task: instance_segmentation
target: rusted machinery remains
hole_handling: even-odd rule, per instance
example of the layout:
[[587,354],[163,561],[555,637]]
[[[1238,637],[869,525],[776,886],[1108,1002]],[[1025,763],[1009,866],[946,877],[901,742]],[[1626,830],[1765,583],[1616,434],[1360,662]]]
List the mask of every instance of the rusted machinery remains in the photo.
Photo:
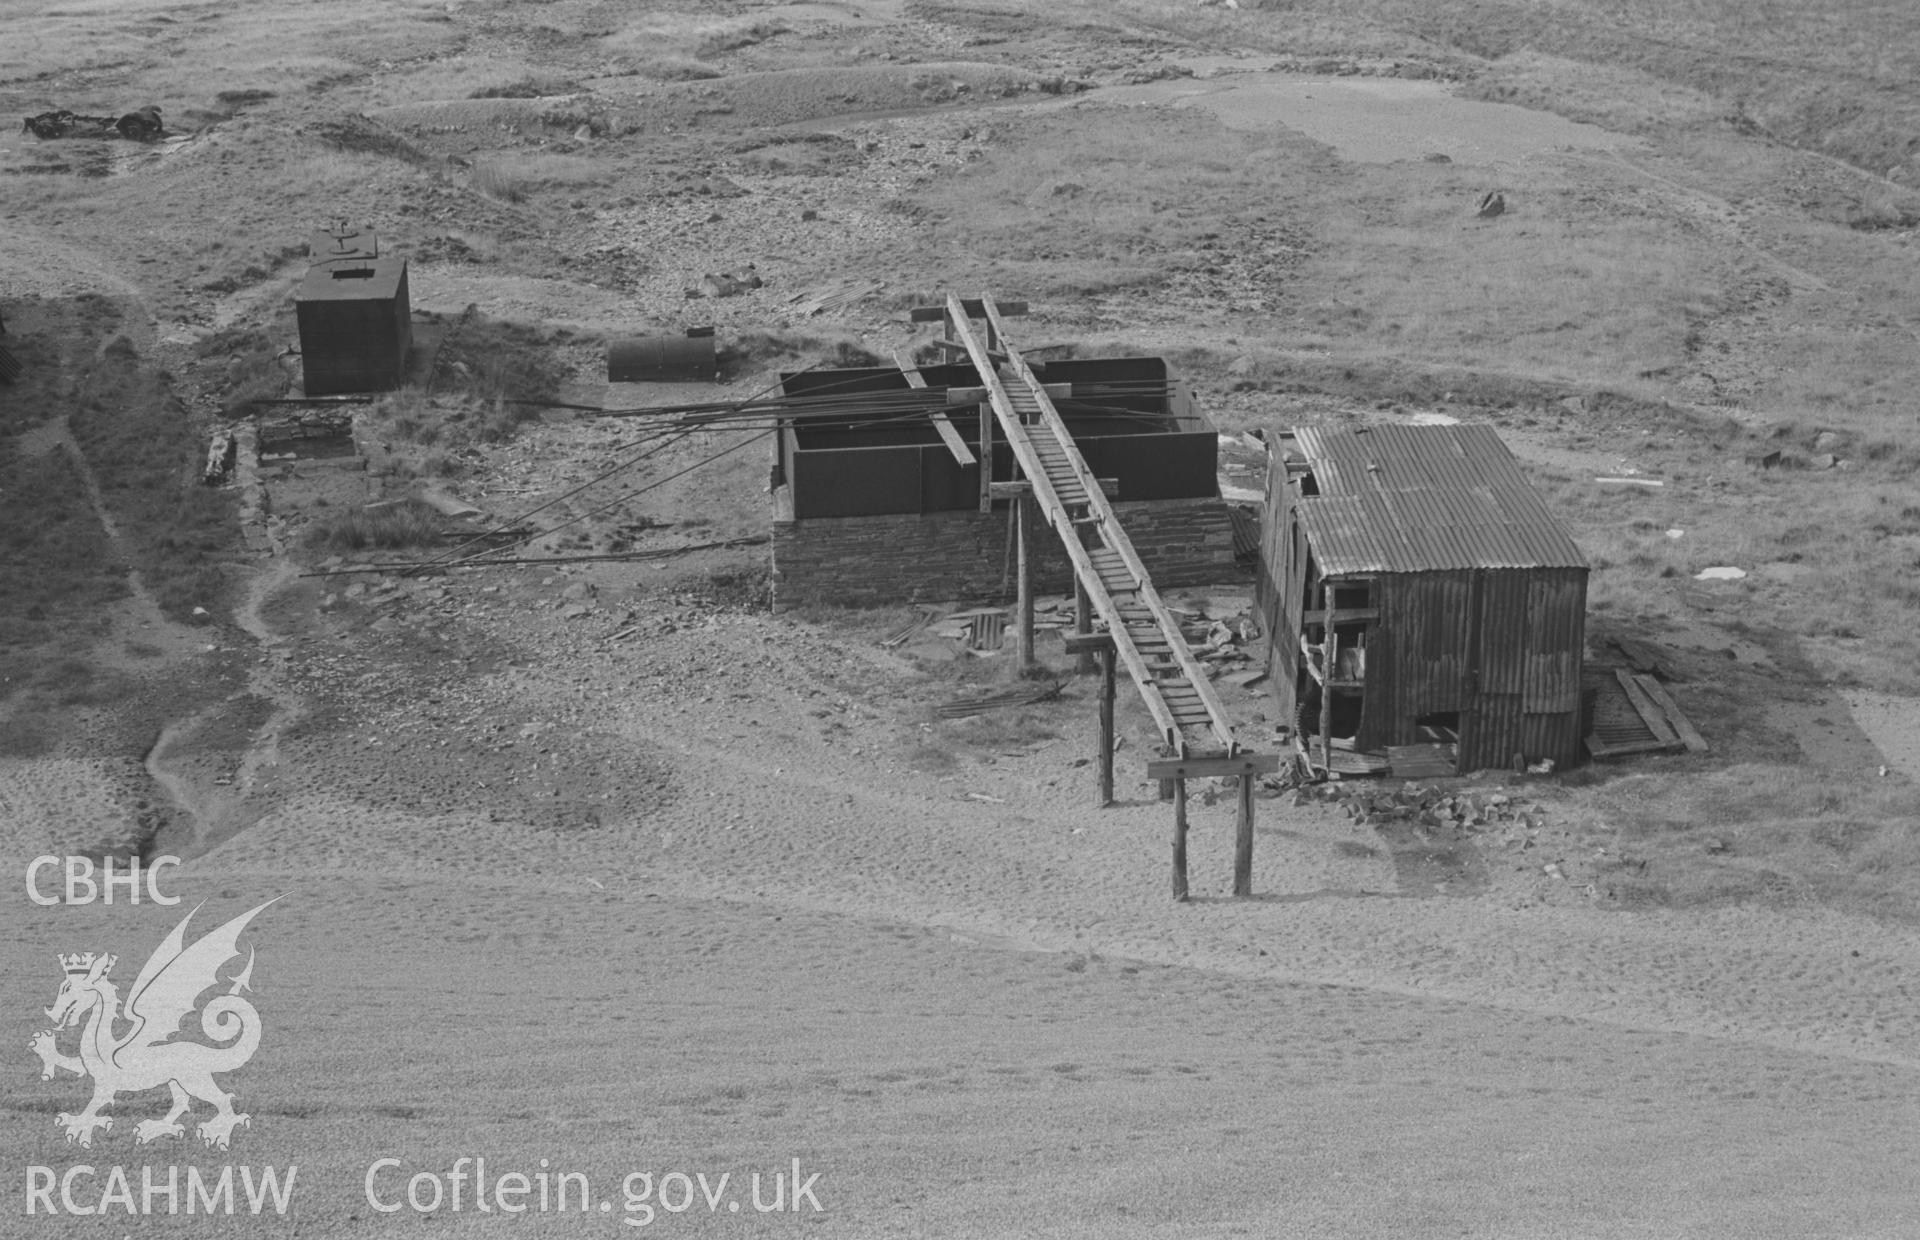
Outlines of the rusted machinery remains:
[[149,105],[117,117],[88,116],[61,109],[24,118],[22,130],[44,140],[67,138],[121,138],[138,141],[154,141],[166,136],[161,111],[157,106]]

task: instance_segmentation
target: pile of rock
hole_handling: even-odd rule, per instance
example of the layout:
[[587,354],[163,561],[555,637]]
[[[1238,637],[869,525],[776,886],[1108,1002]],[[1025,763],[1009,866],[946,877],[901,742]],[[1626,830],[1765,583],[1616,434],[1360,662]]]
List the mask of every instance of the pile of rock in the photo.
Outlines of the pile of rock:
[[1545,822],[1545,808],[1524,798],[1491,789],[1455,790],[1410,783],[1392,789],[1356,782],[1329,782],[1300,788],[1296,798],[1340,803],[1357,824],[1376,827],[1402,822],[1430,830],[1446,828],[1462,830],[1512,824],[1535,830]]

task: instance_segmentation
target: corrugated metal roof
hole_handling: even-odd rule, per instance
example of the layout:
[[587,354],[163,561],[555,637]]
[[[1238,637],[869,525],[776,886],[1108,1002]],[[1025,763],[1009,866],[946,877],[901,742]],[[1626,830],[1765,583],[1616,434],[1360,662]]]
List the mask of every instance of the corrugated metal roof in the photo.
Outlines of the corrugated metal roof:
[[1299,451],[1309,465],[1319,494],[1297,496],[1299,520],[1325,574],[1507,568],[1587,568],[1586,558],[1525,477],[1514,457],[1490,425],[1401,426],[1388,425],[1354,430],[1298,429],[1294,432]]

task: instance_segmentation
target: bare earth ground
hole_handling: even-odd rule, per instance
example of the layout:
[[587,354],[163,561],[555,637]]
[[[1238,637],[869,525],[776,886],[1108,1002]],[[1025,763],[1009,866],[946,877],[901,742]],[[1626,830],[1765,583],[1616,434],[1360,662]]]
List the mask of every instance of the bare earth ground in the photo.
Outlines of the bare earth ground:
[[[221,1165],[300,1167],[285,1216],[15,1216],[8,1235],[617,1234],[638,1223],[715,1236],[800,1226],[824,1235],[1905,1236],[1920,1234],[1920,829],[1919,429],[1913,404],[1914,176],[1855,113],[1799,146],[1819,109],[1771,80],[1776,37],[1694,4],[1574,59],[1565,29],[1528,5],[1047,6],[900,4],[471,5],[218,12],[162,3],[8,12],[0,95],[17,113],[162,105],[179,140],[155,148],[0,137],[0,305],[29,375],[2,389],[0,867],[17,876],[37,854],[178,853],[178,909],[1,903],[13,1058],[0,1127],[6,1190],[20,1204],[33,1167]],[[606,338],[713,322],[731,353],[722,387],[622,390],[609,403],[746,398],[784,368],[917,344],[905,307],[949,287],[1031,298],[1023,340],[1155,349],[1178,359],[1226,430],[1440,415],[1496,421],[1595,559],[1593,633],[1658,639],[1713,752],[1543,778],[1482,775],[1535,816],[1463,832],[1373,831],[1317,799],[1263,792],[1253,900],[1227,897],[1233,798],[1196,788],[1192,904],[1166,899],[1167,810],[1139,774],[1150,725],[1123,701],[1119,805],[1092,809],[1093,685],[1070,677],[1061,703],[951,723],[930,707],[1009,677],[931,633],[883,650],[909,612],[768,614],[762,548],[434,575],[304,576],[367,558],[314,541],[348,510],[429,489],[504,520],[584,483],[641,442],[636,424],[557,410],[499,431],[482,393],[367,414],[365,468],[248,469],[224,492],[192,488],[207,429],[279,378],[303,234],[337,216],[370,222],[409,256],[423,354],[469,304],[549,368],[549,391],[598,399]],[[250,932],[263,1046],[228,1082],[253,1120],[225,1151],[132,1137],[165,1096],[126,1097],[90,1151],[67,1145],[52,1116],[83,1104],[82,1081],[43,1081],[30,1052],[68,952],[115,951],[122,992],[180,912],[206,901],[196,931],[278,895]],[[765,533],[764,444],[669,478],[740,439],[717,431],[672,446],[620,483],[651,487],[531,544],[530,554],[686,547]],[[469,1156],[503,1172],[582,1171],[594,1193],[586,1214],[375,1211],[363,1180],[383,1157],[382,1199]],[[1899,80],[1897,52],[1832,65],[1783,17],[1807,83]],[[822,1209],[760,1213],[747,1186],[798,1161]],[[732,1176],[714,1200],[621,1196],[628,1173]],[[793,299],[858,275],[885,287],[843,311],[808,319]],[[766,286],[722,301],[686,297],[704,274],[754,263]],[[1247,606],[1241,581],[1179,600],[1223,618]],[[1266,699],[1227,689],[1249,740],[1271,737]],[[604,486],[544,513],[545,530],[619,496]],[[1507,194],[1508,216],[1472,218],[1487,189]]]

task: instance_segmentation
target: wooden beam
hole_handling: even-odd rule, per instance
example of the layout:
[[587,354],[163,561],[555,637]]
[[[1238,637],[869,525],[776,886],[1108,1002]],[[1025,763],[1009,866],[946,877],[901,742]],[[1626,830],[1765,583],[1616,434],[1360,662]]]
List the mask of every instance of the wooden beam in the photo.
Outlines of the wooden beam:
[[1610,745],[1593,735],[1588,735],[1583,742],[1590,756],[1596,760],[1647,753],[1668,752],[1684,747],[1679,740],[1663,741],[1654,741],[1617,745]]
[[1677,730],[1670,725],[1663,711],[1645,691],[1634,676],[1623,669],[1615,669],[1616,678],[1632,705],[1656,740],[1671,743],[1680,741]]
[[[930,420],[956,462],[963,468],[975,464],[975,457],[943,411],[933,408],[929,413]],[[891,353],[911,388],[925,389],[927,385],[919,370],[896,348]]]
[[[1363,608],[1359,609],[1337,609],[1332,613],[1333,623],[1374,621],[1379,619],[1379,610],[1375,608]],[[1311,610],[1303,613],[1301,624],[1325,624],[1327,613],[1323,610]]]
[[[1074,636],[1089,636],[1092,631],[1092,603],[1084,583],[1075,573],[1074,580]],[[1095,671],[1096,658],[1091,652],[1081,652],[1076,669],[1081,675]]]
[[[959,342],[939,339],[930,342],[938,347],[954,353],[967,354],[967,349]],[[981,350],[993,361],[999,363],[1004,363],[1009,360],[1008,355],[1002,351],[988,347]]]
[[1173,779],[1219,777],[1239,777],[1273,773],[1279,769],[1280,759],[1278,753],[1258,753],[1243,752],[1228,756],[1150,759],[1147,764],[1147,778],[1152,779]]
[[[933,322],[942,320],[945,316],[945,306],[924,306],[911,308],[909,317],[912,322]],[[996,308],[1001,315],[1009,317],[1026,316],[1029,312],[1029,304],[1023,301],[995,302]],[[960,303],[964,313],[973,318],[984,317],[984,307],[981,299],[961,299]]]
[[1252,870],[1254,835],[1254,775],[1248,774],[1240,777],[1236,834],[1233,894],[1237,897],[1248,897],[1252,895]]
[[1173,897],[1176,902],[1188,902],[1189,896],[1187,849],[1187,836],[1188,832],[1186,784],[1184,779],[1174,780],[1174,825],[1172,863],[1172,885]]
[[1708,744],[1663,686],[1652,675],[1642,675],[1634,678],[1645,693],[1662,710],[1677,736],[1689,752],[1698,753],[1708,752]]
[[995,414],[990,403],[982,402],[979,406],[979,473],[980,487],[979,510],[983,513],[991,513],[993,498],[993,425]]
[[976,464],[976,458],[960,435],[941,410],[929,410],[930,419],[955,461],[963,468]]
[[1066,635],[1063,639],[1067,654],[1092,654],[1097,655],[1114,649],[1113,640],[1109,632],[1093,632],[1084,635],[1076,634]]
[[[968,387],[950,387],[945,391],[949,404],[968,404],[981,403],[990,399],[989,390],[981,385]],[[1073,387],[1072,383],[1050,383],[1042,385],[1050,399],[1065,399],[1071,397]]]
[[[1032,483],[1027,480],[1015,480],[990,483],[990,494],[993,499],[1013,499],[1033,494]],[[1096,479],[1103,493],[1111,495],[1119,491],[1119,480],[1115,478]]]

